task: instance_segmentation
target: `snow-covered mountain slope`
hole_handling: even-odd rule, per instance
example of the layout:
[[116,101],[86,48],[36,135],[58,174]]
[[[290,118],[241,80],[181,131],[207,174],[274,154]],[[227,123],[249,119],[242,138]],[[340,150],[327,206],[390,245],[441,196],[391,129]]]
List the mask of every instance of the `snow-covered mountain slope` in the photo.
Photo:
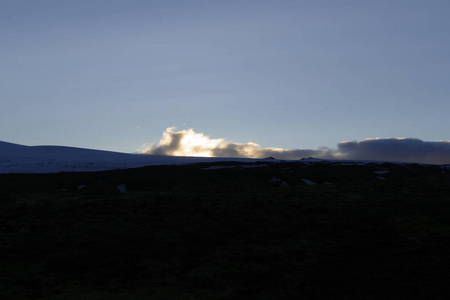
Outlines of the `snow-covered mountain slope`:
[[[277,162],[281,160],[270,159],[233,158],[215,157],[188,157],[122,153],[116,152],[61,146],[27,146],[0,141],[0,173],[47,173],[100,171],[120,169],[135,168],[154,165],[188,164],[206,162],[219,162],[230,161],[250,163],[264,161],[268,163]],[[381,164],[386,162],[379,161],[361,160],[331,160],[312,158],[305,158],[298,161],[305,165],[314,164],[351,165]],[[396,164],[406,165],[412,163],[406,163],[396,162]],[[448,164],[442,168],[449,168]]]
[[47,173],[97,171],[119,169],[132,168],[155,165],[186,164],[204,162],[231,161],[251,162],[260,160],[244,158],[220,158],[198,157],[180,157],[123,153],[107,151],[78,148],[61,146],[26,146],[4,142],[0,142],[0,173]]

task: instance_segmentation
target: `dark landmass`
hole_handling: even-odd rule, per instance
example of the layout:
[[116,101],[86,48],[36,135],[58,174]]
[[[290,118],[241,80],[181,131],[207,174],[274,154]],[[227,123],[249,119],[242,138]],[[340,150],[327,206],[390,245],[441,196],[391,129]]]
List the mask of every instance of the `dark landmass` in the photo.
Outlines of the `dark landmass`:
[[[265,162],[258,163],[222,163],[175,166],[159,166],[107,172],[43,174],[0,174],[0,299],[305,299],[448,299],[450,292],[450,169],[441,166],[382,164],[349,165],[324,162]],[[126,187],[126,192],[122,194],[116,186]]]

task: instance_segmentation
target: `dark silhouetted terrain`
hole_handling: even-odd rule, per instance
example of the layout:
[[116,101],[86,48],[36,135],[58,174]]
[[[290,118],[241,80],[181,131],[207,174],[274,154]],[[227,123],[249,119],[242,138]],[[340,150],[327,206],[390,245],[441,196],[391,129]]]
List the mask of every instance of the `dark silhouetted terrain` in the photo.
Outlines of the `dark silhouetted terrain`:
[[0,174],[0,299],[307,299],[448,299],[450,292],[450,176],[448,168],[440,166],[402,165],[389,163],[341,164],[330,162],[264,162],[258,163],[209,163],[179,166],[157,166],[126,170],[84,173],[36,174]]

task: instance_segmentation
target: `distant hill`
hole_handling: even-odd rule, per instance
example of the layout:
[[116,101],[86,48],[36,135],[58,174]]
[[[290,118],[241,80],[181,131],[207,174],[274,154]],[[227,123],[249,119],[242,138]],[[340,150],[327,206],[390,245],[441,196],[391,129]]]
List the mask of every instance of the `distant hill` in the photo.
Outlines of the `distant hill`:
[[11,143],[2,141],[0,141],[0,153],[7,150],[18,149],[28,147],[23,145]]
[[0,142],[0,173],[47,173],[70,172],[79,172],[98,171],[141,167],[152,165],[161,165],[182,164],[203,162],[224,161],[255,161],[254,159],[242,158],[220,158],[198,157],[178,157],[157,155],[135,154],[122,153],[109,151],[60,146],[25,146],[4,142]]

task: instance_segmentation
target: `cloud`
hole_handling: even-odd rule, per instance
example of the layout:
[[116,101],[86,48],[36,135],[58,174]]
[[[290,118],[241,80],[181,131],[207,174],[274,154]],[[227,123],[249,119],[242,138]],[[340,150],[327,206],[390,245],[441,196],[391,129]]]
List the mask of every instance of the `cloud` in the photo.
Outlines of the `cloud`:
[[332,150],[325,148],[319,150],[301,149],[288,150],[279,148],[265,148],[255,143],[236,143],[227,141],[224,139],[212,139],[202,133],[197,133],[192,129],[177,131],[176,132],[174,126],[166,129],[161,140],[158,144],[145,147],[141,153],[161,155],[186,156],[200,156],[223,157],[243,157],[256,158],[275,157],[279,159],[298,159],[311,156],[323,158],[333,158]]
[[351,159],[393,161],[412,162],[438,164],[450,164],[450,141],[424,141],[414,138],[389,138],[383,139],[377,138],[375,139],[366,139],[362,141],[356,141],[340,142],[338,145],[338,151],[342,159]]
[[192,129],[177,131],[175,131],[175,127],[170,127],[165,130],[161,139],[158,144],[145,147],[141,153],[159,155],[182,156],[213,156],[212,151],[217,148],[220,144],[224,143],[224,139],[212,139],[201,133],[197,133]]
[[393,161],[444,164],[450,164],[450,141],[427,142],[413,138],[406,138],[366,139],[362,141],[347,141],[338,143],[336,150],[324,147],[316,150],[310,149],[297,149],[265,148],[255,143],[236,143],[220,139],[213,139],[201,133],[197,133],[192,129],[176,131],[174,126],[166,129],[158,144],[148,146],[143,149],[141,153],[150,154],[180,156],[240,157],[259,158],[271,157],[294,160],[309,157],[329,159],[370,160]]

